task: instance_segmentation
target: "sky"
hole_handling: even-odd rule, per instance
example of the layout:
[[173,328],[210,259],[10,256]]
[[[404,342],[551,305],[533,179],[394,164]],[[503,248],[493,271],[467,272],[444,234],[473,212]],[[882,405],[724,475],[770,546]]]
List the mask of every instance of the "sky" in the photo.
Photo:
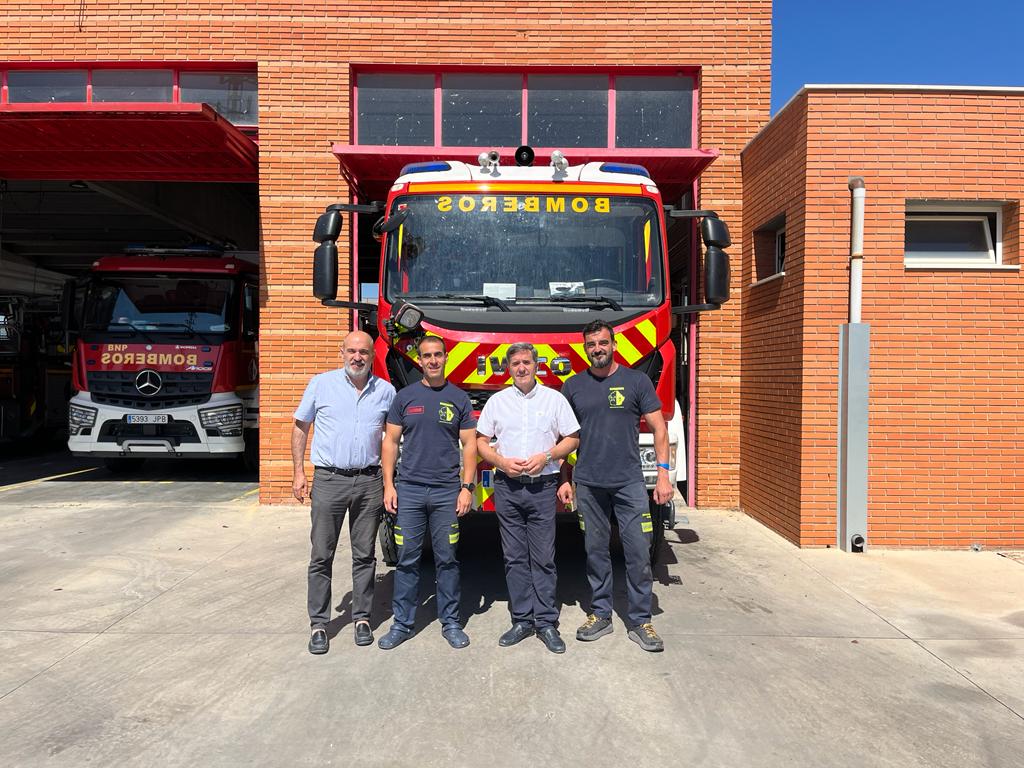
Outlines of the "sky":
[[981,0],[953,2],[949,0],[861,0],[857,2],[837,2],[833,0],[773,0],[772,114],[776,113],[804,84],[874,83],[895,84],[980,85],[1024,86],[1024,2],[1020,0]]

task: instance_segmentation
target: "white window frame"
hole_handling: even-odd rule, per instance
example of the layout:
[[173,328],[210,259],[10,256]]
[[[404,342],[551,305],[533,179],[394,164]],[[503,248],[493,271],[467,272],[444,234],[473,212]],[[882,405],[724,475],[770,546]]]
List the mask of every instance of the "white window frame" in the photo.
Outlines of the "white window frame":
[[[1017,265],[1006,266],[1002,264],[1003,201],[992,201],[908,200],[906,205],[905,224],[912,221],[944,221],[977,222],[983,227],[988,251],[987,256],[965,251],[959,256],[954,253],[930,255],[926,254],[914,255],[904,252],[904,264],[906,269],[954,269],[958,270],[981,269],[1020,269]],[[995,214],[995,237],[989,226],[989,216]]]

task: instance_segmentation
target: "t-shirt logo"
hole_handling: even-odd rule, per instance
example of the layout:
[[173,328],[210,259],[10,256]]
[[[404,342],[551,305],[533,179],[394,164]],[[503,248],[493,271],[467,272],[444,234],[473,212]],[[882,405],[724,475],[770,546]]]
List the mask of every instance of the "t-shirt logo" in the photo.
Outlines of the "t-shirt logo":
[[608,397],[609,407],[615,409],[619,409],[623,408],[626,398],[624,394],[624,387],[621,386],[617,387],[610,387]]
[[449,424],[453,423],[455,415],[454,406],[452,403],[442,402],[440,404],[438,417],[440,423]]

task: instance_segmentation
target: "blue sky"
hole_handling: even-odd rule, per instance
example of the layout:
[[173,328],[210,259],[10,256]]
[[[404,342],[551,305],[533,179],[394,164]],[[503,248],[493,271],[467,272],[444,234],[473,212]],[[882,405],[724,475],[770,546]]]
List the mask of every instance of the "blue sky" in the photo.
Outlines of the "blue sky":
[[832,0],[774,0],[773,36],[772,113],[777,112],[804,83],[896,83],[959,85],[1024,85],[1024,2],[1020,0],[976,0],[969,2],[942,0],[862,0],[858,2],[836,2]]

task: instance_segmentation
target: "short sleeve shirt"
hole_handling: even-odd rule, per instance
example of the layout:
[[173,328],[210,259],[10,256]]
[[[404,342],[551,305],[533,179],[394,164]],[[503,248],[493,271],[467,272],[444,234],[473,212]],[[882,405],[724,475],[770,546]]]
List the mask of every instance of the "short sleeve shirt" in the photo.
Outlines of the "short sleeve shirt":
[[580,423],[580,443],[573,475],[576,482],[584,485],[608,488],[618,488],[643,479],[638,447],[639,441],[639,421],[643,414],[661,410],[661,404],[650,378],[645,374],[620,365],[612,375],[603,378],[596,376],[587,370],[568,379],[562,389]]
[[[511,386],[491,396],[487,401],[480,415],[477,430],[481,435],[496,438],[496,449],[501,456],[521,459],[550,450],[558,441],[560,436],[574,435],[581,428],[565,397],[558,391],[537,383],[525,396],[517,387]],[[540,474],[555,474],[560,470],[557,461],[550,461],[541,469]]]
[[314,376],[308,384],[302,399],[294,414],[296,420],[315,424],[310,455],[313,466],[357,469],[380,464],[382,441],[385,417],[395,396],[395,389],[389,382],[371,375],[362,391],[357,390],[342,368]]
[[459,431],[476,427],[471,401],[465,392],[449,382],[438,389],[416,382],[402,389],[396,396],[387,415],[387,423],[403,427],[403,436],[399,480],[435,486],[460,482],[460,452]]

